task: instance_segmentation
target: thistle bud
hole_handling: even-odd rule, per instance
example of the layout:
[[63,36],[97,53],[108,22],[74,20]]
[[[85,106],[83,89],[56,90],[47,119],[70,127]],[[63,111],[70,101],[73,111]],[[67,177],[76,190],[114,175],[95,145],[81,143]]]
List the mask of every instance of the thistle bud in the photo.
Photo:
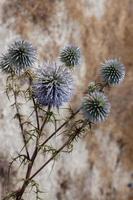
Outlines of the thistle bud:
[[70,68],[74,68],[72,67],[76,66],[80,64],[80,59],[81,55],[80,50],[78,47],[74,46],[66,46],[65,48],[61,50],[60,54],[60,58],[61,62],[65,64],[65,66],[69,67]]
[[82,106],[83,113],[86,119],[90,122],[96,123],[99,122],[104,121],[108,115],[110,111],[110,107],[111,107],[109,102],[106,96],[101,92],[93,92],[92,94],[88,94],[84,97],[83,101]]
[[123,64],[118,61],[120,60],[114,59],[109,59],[111,60],[106,60],[105,63],[102,64],[101,70],[100,74],[101,72],[101,76],[104,82],[110,85],[116,85],[122,82],[125,76],[125,68]]

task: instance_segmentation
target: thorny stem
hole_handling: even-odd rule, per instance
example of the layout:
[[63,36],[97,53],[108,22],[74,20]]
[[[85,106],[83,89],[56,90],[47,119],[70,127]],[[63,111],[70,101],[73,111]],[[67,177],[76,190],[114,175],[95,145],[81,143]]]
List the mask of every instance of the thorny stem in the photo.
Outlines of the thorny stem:
[[44,119],[44,120],[40,129],[40,135],[42,132],[44,127],[46,122],[47,122],[49,115],[49,114],[51,107],[49,105],[48,108],[46,116]]
[[[35,108],[36,110],[36,118],[38,126],[39,136],[37,138],[36,142],[36,146],[31,158],[31,163],[32,161],[31,169],[32,167],[38,152],[38,144],[39,138],[40,138],[44,127],[46,123],[49,116],[50,107],[48,107],[48,110],[43,122],[41,128],[40,128],[38,115],[37,108]],[[36,107],[35,103],[34,106],[35,107]]]
[[[65,122],[55,131],[41,144],[39,150],[38,147],[38,143],[33,154],[31,160],[31,161],[35,162],[34,161],[36,157],[38,152],[40,151],[41,147],[42,146],[46,144],[54,135],[68,123],[81,109],[80,107],[76,112],[72,114],[66,122]],[[40,130],[40,137],[43,130],[45,124],[47,120],[49,112],[46,113],[48,113],[46,117],[47,118],[45,118]],[[50,108],[48,108],[48,111],[50,111]]]
[[70,137],[69,138],[55,153],[39,168],[29,179],[30,180],[32,180],[40,171],[54,159],[62,150],[74,140],[77,135],[78,137],[78,133],[79,135],[81,131],[87,124],[87,121],[85,121],[79,129],[77,129],[75,133]]
[[19,124],[21,131],[24,144],[27,156],[27,159],[30,160],[30,156],[28,150],[27,143],[25,135],[24,130],[22,123],[21,117],[18,104],[17,103],[17,96],[15,91],[13,89],[13,93],[15,102],[15,106],[17,114],[17,119],[18,117]]
[[[31,162],[28,165],[27,171],[24,183],[23,182],[22,188],[18,191],[17,195],[16,200],[21,200],[21,198],[25,190],[28,185],[30,180],[32,180],[33,177],[37,174],[52,160],[56,157],[56,155],[76,137],[77,133],[76,132],[75,136],[70,137],[67,142],[65,142],[63,146],[57,150],[55,154],[46,162],[44,166],[42,166],[31,178],[30,176],[33,165],[39,150],[42,148],[38,149],[38,145],[36,142],[36,146],[35,149],[31,158]],[[45,140],[41,146],[48,142],[53,136],[69,122],[81,109],[80,107],[76,112],[71,115],[68,120],[61,125],[58,129]],[[48,118],[49,112],[47,112],[47,114],[43,122],[41,128],[41,130],[40,135],[43,130],[45,124]],[[48,111],[50,111],[50,108],[48,108]]]
[[[29,179],[28,176],[24,183],[20,192],[18,194],[20,195],[15,199],[17,200],[21,200],[21,198],[24,192],[30,181],[31,180],[43,169],[59,154],[64,148],[70,144],[71,144],[71,143],[76,137],[76,135],[77,137],[79,133],[80,135],[81,130],[87,125],[87,121],[85,121],[79,129],[77,129],[75,133],[70,137],[69,138],[54,154],[37,170]],[[28,175],[29,177],[29,174]]]
[[42,146],[46,144],[54,135],[66,125],[67,125],[70,120],[77,114],[78,114],[81,109],[80,107],[78,110],[71,115],[68,119],[69,120],[67,120],[57,129],[43,142],[40,146]]
[[34,107],[36,118],[37,126],[38,132],[40,128],[39,118],[38,113],[38,112],[35,100],[33,96],[32,95],[32,99]]
[[34,98],[32,97],[33,102],[36,115],[37,126],[39,135],[36,140],[36,144],[35,149],[32,155],[30,162],[29,162],[26,175],[25,180],[21,188],[17,193],[16,196],[16,200],[21,200],[21,198],[23,194],[25,191],[25,190],[29,183],[29,179],[33,166],[35,160],[38,153],[38,143],[39,139],[41,136],[41,134],[46,123],[49,116],[50,107],[48,107],[48,110],[43,122],[41,128],[40,127],[38,113]]

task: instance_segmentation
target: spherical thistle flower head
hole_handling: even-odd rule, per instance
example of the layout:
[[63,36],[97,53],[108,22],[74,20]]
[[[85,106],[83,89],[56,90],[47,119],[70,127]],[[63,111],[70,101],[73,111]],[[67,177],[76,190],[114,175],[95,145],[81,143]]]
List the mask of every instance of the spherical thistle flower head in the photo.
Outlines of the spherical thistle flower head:
[[39,68],[37,72],[37,76],[35,81],[33,84],[33,93],[35,96],[39,104],[43,105],[44,106],[56,107],[59,108],[63,103],[68,102],[71,98],[73,94],[74,90],[74,85],[73,78],[69,69],[63,66],[59,65],[58,65],[55,63],[45,63],[43,67]]
[[103,62],[101,69],[101,73],[100,71],[103,80],[104,82],[110,85],[116,85],[122,82],[125,76],[125,68],[123,64],[122,63],[121,64],[119,60],[115,59],[108,59],[110,60],[106,60],[104,64]]
[[70,45],[65,47],[61,50],[60,54],[60,58],[61,62],[65,64],[65,66],[70,67],[68,68],[73,68],[75,66],[79,65],[81,60],[81,55],[80,48],[79,48],[75,46],[70,46]]
[[3,55],[0,62],[0,66],[2,70],[8,73],[12,72],[19,73],[22,71],[24,71],[33,65],[36,59],[36,49],[28,42],[23,40],[20,40],[16,41],[9,46],[7,53]]
[[100,122],[105,120],[108,115],[110,111],[110,107],[111,107],[107,97],[101,92],[93,92],[92,94],[88,94],[84,97],[83,101],[82,106],[83,113],[85,117],[89,122],[96,123]]

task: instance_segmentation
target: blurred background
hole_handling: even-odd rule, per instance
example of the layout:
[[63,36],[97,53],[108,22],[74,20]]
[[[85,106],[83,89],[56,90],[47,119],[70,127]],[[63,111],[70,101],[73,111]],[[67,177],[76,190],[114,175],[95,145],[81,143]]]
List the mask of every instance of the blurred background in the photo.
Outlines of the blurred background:
[[[8,44],[16,38],[21,37],[31,42],[38,50],[38,55],[41,61],[46,60],[54,60],[58,57],[60,48],[68,44],[75,44],[81,48],[83,56],[82,64],[76,73],[77,87],[77,92],[71,104],[79,105],[85,89],[88,83],[96,79],[97,77],[100,64],[106,59],[113,58],[120,58],[126,67],[126,76],[124,82],[119,86],[110,89],[107,93],[112,104],[111,114],[106,122],[94,127],[92,136],[88,133],[86,137],[75,143],[73,152],[69,154],[62,154],[54,165],[51,163],[45,172],[41,172],[37,179],[41,184],[41,188],[44,192],[41,197],[46,200],[133,200],[133,68],[133,0],[39,0],[0,0],[0,53],[4,52]],[[7,174],[10,157],[14,155],[14,153],[18,152],[22,143],[19,133],[17,122],[12,119],[13,115],[10,103],[4,93],[5,81],[5,77],[2,73],[0,76],[0,199],[8,191],[15,187],[15,181],[20,178],[17,174],[15,166],[12,172],[12,178],[8,182]],[[27,193],[25,200],[29,197]],[[29,199],[34,199],[34,195]],[[23,170],[21,174],[23,177]]]

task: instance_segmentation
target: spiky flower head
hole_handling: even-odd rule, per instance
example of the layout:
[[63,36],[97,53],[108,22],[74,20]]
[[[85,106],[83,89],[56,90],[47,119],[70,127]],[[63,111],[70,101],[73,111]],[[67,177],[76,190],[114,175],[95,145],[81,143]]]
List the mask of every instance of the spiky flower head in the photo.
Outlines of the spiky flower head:
[[111,107],[107,97],[101,92],[93,92],[92,94],[88,94],[84,97],[83,101],[82,106],[83,113],[85,117],[89,122],[96,123],[100,122],[105,120],[108,115],[110,111],[110,107]]
[[65,47],[61,50],[60,54],[60,58],[61,62],[65,64],[65,66],[70,67],[68,68],[73,68],[75,66],[79,65],[81,60],[81,55],[80,48],[79,48],[75,46],[70,45]]
[[9,46],[7,53],[3,55],[0,62],[0,66],[3,71],[8,73],[12,72],[19,73],[22,71],[26,71],[25,70],[33,65],[36,59],[36,49],[28,42],[23,40],[19,40],[17,41],[16,41]]
[[101,71],[101,75],[104,82],[110,85],[116,85],[120,83],[122,83],[120,82],[124,79],[125,75],[125,68],[123,64],[122,63],[121,64],[119,60],[115,59],[108,59],[110,60],[106,60],[105,63],[102,64]]
[[45,106],[55,107],[59,108],[63,103],[67,102],[71,99],[73,92],[74,88],[74,84],[73,79],[71,73],[69,69],[63,66],[59,65],[55,63],[45,63],[43,67],[40,67],[37,71],[37,76],[35,81],[33,85],[33,93],[35,96],[39,104],[41,104]]

